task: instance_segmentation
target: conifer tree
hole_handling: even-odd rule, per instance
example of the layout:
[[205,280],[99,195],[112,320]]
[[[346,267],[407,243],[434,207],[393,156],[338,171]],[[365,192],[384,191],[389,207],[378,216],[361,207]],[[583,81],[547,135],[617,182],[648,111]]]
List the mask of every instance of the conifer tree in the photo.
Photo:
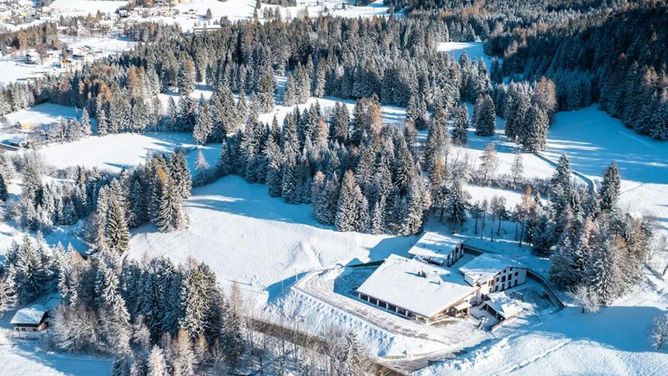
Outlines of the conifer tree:
[[5,172],[1,170],[0,171],[0,202],[4,203],[7,200],[8,196],[7,186],[5,178]]
[[154,345],[150,353],[148,361],[148,372],[147,376],[169,376],[169,371],[166,362],[164,353],[162,349],[158,345]]
[[109,127],[105,107],[101,96],[98,96],[95,102],[96,106],[95,111],[96,120],[97,124],[97,133],[100,135],[105,135],[109,133]]
[[452,142],[457,145],[464,145],[467,143],[468,135],[468,115],[467,111],[465,107],[459,107],[454,110],[454,116],[453,114],[454,121],[452,133]]
[[181,203],[182,198],[181,193],[175,186],[173,182],[162,167],[158,167],[156,173],[156,177],[153,194],[156,201],[151,220],[161,232],[168,232],[181,229],[185,226],[186,222]]
[[341,143],[347,141],[348,137],[349,130],[350,124],[350,115],[347,106],[336,101],[330,120],[330,136],[333,141],[337,141]]
[[485,137],[494,135],[495,131],[496,112],[493,100],[488,94],[484,93],[477,98],[474,108],[473,123],[476,129],[475,133],[479,136],[485,136]]
[[117,199],[111,198],[107,212],[106,219],[106,224],[104,240],[105,240],[107,249],[120,255],[129,249],[129,242],[130,236],[126,220],[125,210]]
[[556,213],[562,212],[571,201],[574,189],[571,174],[570,162],[568,158],[565,154],[562,154],[559,159],[558,164],[550,181],[551,190],[550,191],[552,204]]
[[355,179],[351,170],[348,170],[344,176],[339,196],[335,218],[335,224],[338,231],[348,232],[349,231],[356,231],[360,232],[366,230],[368,227],[369,218],[368,203]]
[[82,131],[84,135],[91,135],[92,133],[89,114],[87,108],[84,107],[82,111],[81,124]]
[[192,188],[192,178],[188,168],[188,167],[184,152],[178,151],[173,154],[169,160],[170,164],[169,171],[170,178],[173,183],[173,187],[179,194],[182,200],[190,197]]
[[335,223],[336,212],[339,199],[340,184],[336,173],[335,173],[326,181],[324,188],[319,195],[317,200],[314,204],[314,216],[321,223],[330,225]]
[[603,174],[603,178],[599,192],[601,203],[601,209],[610,212],[615,211],[620,192],[620,176],[619,171],[615,162],[612,162]]
[[471,196],[464,188],[460,179],[455,179],[447,196],[447,202],[445,210],[447,214],[447,221],[456,227],[462,227],[466,219],[466,214],[470,205],[469,201]]
[[529,108],[529,109],[524,120],[525,123],[523,128],[517,133],[518,142],[522,145],[524,150],[528,152],[534,152],[543,150],[545,148],[547,133],[547,129],[549,121],[547,116],[544,111],[535,104]]
[[201,145],[205,145],[210,138],[213,131],[213,120],[212,120],[208,104],[202,99],[201,99],[199,103],[199,112],[197,117],[197,121],[193,130],[193,136],[197,142]]
[[4,312],[8,311],[14,308],[16,304],[16,300],[15,279],[13,275],[7,275],[4,280],[0,278],[0,318],[2,318]]

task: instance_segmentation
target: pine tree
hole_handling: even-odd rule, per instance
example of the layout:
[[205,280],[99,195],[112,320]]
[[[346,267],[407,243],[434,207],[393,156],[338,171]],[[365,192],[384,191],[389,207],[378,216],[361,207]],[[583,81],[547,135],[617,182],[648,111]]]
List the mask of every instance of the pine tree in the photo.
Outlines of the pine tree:
[[364,231],[368,228],[369,216],[368,203],[355,179],[352,171],[348,170],[344,176],[339,196],[335,218],[335,224],[338,231],[346,232],[351,231]]
[[118,254],[124,254],[129,248],[129,243],[130,235],[126,221],[126,217],[124,207],[122,207],[118,200],[112,198],[110,201],[106,217],[105,239],[107,249]]
[[195,168],[198,172],[201,172],[206,170],[210,167],[202,151],[203,150],[199,148],[196,161]]
[[559,159],[558,164],[550,181],[551,190],[550,191],[552,204],[556,213],[561,213],[571,201],[574,189],[571,174],[570,162],[568,158],[565,154],[562,154]]
[[457,145],[464,145],[467,143],[468,133],[468,115],[467,111],[465,107],[459,107],[454,110],[454,121],[452,133],[452,142]]
[[297,83],[296,83],[293,75],[289,74],[287,78],[286,85],[283,95],[283,106],[292,106],[297,103],[299,103],[299,98],[297,92]]
[[335,172],[327,181],[317,200],[314,205],[314,216],[321,223],[330,225],[335,223],[336,214],[339,197],[340,184],[337,176]]
[[462,182],[457,178],[453,183],[447,196],[447,205],[445,210],[447,214],[447,221],[455,226],[453,227],[458,227],[462,226],[466,220],[466,213],[470,205],[469,201],[471,196],[463,187]]
[[200,99],[199,106],[199,113],[197,117],[197,121],[194,127],[193,132],[193,136],[197,142],[201,145],[205,145],[210,138],[213,131],[213,120],[212,120],[208,104],[202,99]]
[[348,138],[349,134],[350,122],[350,115],[347,106],[338,102],[336,102],[330,118],[330,137],[333,141],[337,141],[341,143],[346,142]]
[[447,117],[444,111],[438,110],[433,117],[430,130],[428,134],[425,149],[425,162],[424,166],[427,171],[431,173],[435,163],[442,158],[447,162],[448,144],[449,140],[447,132]]
[[148,372],[147,376],[169,376],[169,371],[166,362],[163,350],[157,345],[154,345],[150,353],[148,364]]
[[543,150],[545,148],[547,133],[547,129],[549,121],[548,117],[543,110],[534,103],[529,109],[524,120],[525,124],[521,131],[517,135],[518,141],[526,152],[535,152]]
[[161,232],[168,232],[181,229],[186,225],[186,221],[181,204],[182,197],[180,191],[175,187],[173,182],[162,167],[158,167],[156,174],[156,180],[154,188],[153,196],[156,200],[154,209],[151,220]]
[[403,216],[401,220],[399,233],[403,235],[410,235],[418,233],[422,231],[424,215],[424,203],[425,195],[421,188],[417,179],[413,179],[410,184],[408,194],[407,194],[405,207],[402,211]]
[[186,96],[193,92],[193,88],[195,81],[195,67],[193,61],[189,58],[187,58],[180,67],[177,78],[177,84],[180,96]]
[[96,106],[95,109],[95,113],[97,125],[97,133],[102,136],[109,133],[109,127],[106,114],[104,103],[101,96],[98,96],[95,102]]
[[6,182],[5,177],[6,173],[4,171],[0,170],[0,203],[4,203],[7,199],[8,198],[8,194]]
[[620,272],[618,266],[618,257],[614,239],[610,239],[609,235],[605,229],[599,229],[593,240],[593,248],[592,257],[589,268],[589,283],[593,292],[598,298],[602,305],[609,305],[617,295],[619,282]]
[[192,188],[192,178],[188,168],[188,167],[184,152],[178,151],[173,154],[169,160],[170,162],[169,171],[170,177],[173,183],[172,186],[179,194],[182,199],[186,199],[190,197]]
[[217,169],[220,175],[223,176],[230,174],[233,170],[233,164],[231,151],[230,146],[227,141],[228,140],[223,140],[221,147],[221,151],[220,158],[217,164]]
[[7,275],[5,280],[0,279],[0,318],[2,318],[4,312],[8,311],[14,308],[16,304],[16,300],[15,279],[13,275]]
[[118,276],[114,270],[117,266],[108,266],[104,260],[97,265],[97,273],[95,283],[95,301],[98,311],[98,315],[101,319],[101,328],[102,340],[109,352],[116,354],[122,354],[129,351],[130,331],[129,321],[130,317],[123,299],[120,292],[120,284]]
[[479,136],[485,136],[485,137],[494,135],[495,129],[496,113],[493,100],[487,93],[480,95],[476,101],[474,108],[473,123],[476,129],[475,133]]
[[82,111],[81,123],[80,124],[84,135],[91,135],[92,133],[89,114],[87,108],[84,107]]
[[599,192],[601,203],[601,209],[610,212],[615,211],[620,192],[620,176],[619,171],[615,162],[612,162],[603,174],[603,178]]

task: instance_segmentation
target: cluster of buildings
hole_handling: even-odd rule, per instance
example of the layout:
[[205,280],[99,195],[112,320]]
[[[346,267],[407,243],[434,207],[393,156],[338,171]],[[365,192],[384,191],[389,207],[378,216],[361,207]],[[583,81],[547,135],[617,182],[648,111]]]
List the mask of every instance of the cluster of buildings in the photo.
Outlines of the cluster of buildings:
[[33,1],[29,0],[0,0],[0,24],[11,24],[16,25],[33,21],[40,18],[40,10],[33,5]]
[[410,258],[392,254],[384,262],[356,291],[358,298],[368,303],[405,318],[432,324],[449,317],[461,317],[469,314],[469,309],[473,306],[478,306],[492,314],[499,322],[517,315],[522,308],[503,292],[525,282],[528,270],[524,265],[496,254],[483,253],[457,268],[456,266],[464,254],[464,248],[462,243],[435,233],[427,232],[409,251]]

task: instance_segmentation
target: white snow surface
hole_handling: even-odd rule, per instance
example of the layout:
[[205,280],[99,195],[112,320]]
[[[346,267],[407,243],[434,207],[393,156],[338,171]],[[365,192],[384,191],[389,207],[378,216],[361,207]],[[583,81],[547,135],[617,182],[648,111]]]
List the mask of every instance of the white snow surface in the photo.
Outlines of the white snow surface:
[[210,265],[220,280],[237,281],[263,289],[281,288],[282,281],[304,272],[323,269],[338,264],[383,259],[395,249],[408,249],[415,237],[403,237],[339,232],[329,226],[324,226],[316,222],[312,214],[310,205],[291,205],[278,198],[269,198],[266,185],[254,185],[237,176],[228,176],[208,185],[194,190],[191,198],[183,203],[190,222],[188,229],[169,233],[160,233],[151,225],[144,226],[134,231],[130,246],[130,257],[141,258],[145,253],[153,257],[166,255],[178,262],[184,262],[191,256]]
[[[198,147],[190,134],[184,133],[164,133],[154,133],[138,134],[132,133],[112,134],[104,136],[90,136],[74,142],[59,144],[51,144],[39,150],[45,162],[54,167],[61,169],[72,167],[81,166],[88,168],[96,168],[114,173],[120,172],[124,168],[132,168],[144,162],[147,155],[157,152],[171,153],[178,148],[184,148],[193,149]],[[214,165],[220,152],[219,144],[210,144],[202,148],[209,163]],[[197,154],[192,152],[187,155],[190,169],[194,172],[194,162]]]

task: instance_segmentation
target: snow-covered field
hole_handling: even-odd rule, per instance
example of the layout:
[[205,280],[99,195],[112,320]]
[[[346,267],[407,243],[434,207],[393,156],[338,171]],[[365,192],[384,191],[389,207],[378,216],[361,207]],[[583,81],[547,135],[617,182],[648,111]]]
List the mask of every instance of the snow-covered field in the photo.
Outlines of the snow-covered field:
[[194,190],[191,198],[184,203],[191,226],[186,230],[164,234],[158,233],[152,225],[143,226],[134,232],[131,242],[131,257],[141,258],[145,253],[151,256],[168,256],[179,262],[184,262],[191,256],[210,265],[221,280],[230,280],[252,285],[260,289],[268,289],[270,293],[281,288],[281,282],[290,283],[295,275],[308,271],[317,270],[351,262],[383,259],[394,250],[408,248],[416,238],[339,232],[330,227],[318,224],[313,217],[310,205],[291,205],[278,198],[270,198],[264,185],[249,184],[237,176],[228,176],[208,185]]
[[654,140],[637,134],[623,125],[620,121],[593,107],[573,111],[557,113],[555,122],[549,130],[547,150],[544,154],[555,161],[561,153],[565,153],[570,157],[572,168],[592,178],[599,178],[611,161],[615,161],[619,167],[622,180],[620,203],[622,207],[630,212],[655,217],[657,226],[668,234],[668,143]]
[[197,155],[196,149],[201,149],[210,165],[216,164],[220,154],[220,144],[209,144],[205,146],[198,146],[190,134],[182,133],[149,133],[141,134],[126,133],[101,136],[95,136],[87,137],[75,142],[60,144],[51,144],[39,150],[44,161],[51,166],[61,169],[79,166],[90,168],[96,167],[100,170],[116,173],[120,172],[123,168],[131,168],[143,163],[147,155],[158,152],[170,153],[177,149],[185,150],[189,167],[194,174]]

